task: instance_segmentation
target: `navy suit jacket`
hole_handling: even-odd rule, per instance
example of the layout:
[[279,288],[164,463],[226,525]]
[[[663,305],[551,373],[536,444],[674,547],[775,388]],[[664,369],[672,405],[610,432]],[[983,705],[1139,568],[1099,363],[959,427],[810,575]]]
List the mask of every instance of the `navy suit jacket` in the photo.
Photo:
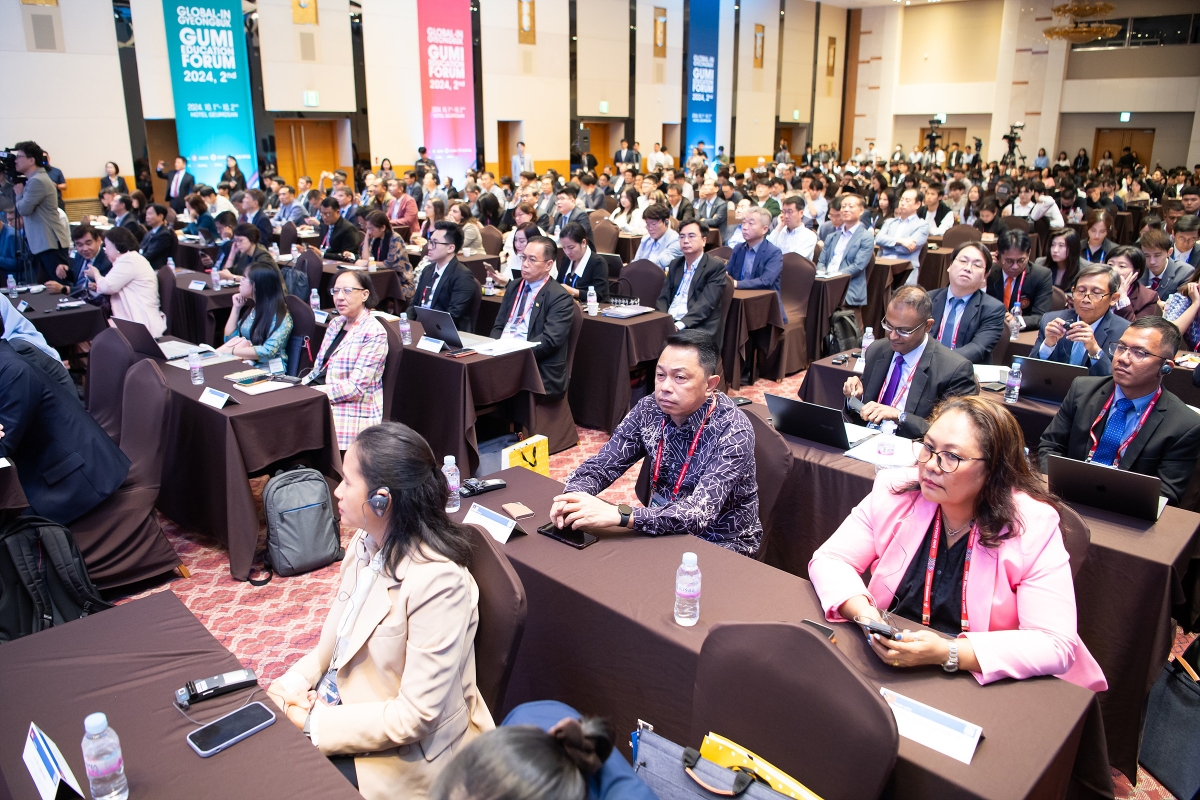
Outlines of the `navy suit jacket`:
[[177,171],[171,170],[165,173],[159,168],[155,173],[167,182],[166,193],[166,198],[169,206],[178,214],[183,212],[185,205],[185,198],[192,193],[195,185],[195,180],[193,175],[185,170],[180,182],[179,194],[171,194],[173,184]]
[[[780,291],[783,251],[764,238],[758,247],[753,264],[749,270],[744,269],[748,246],[744,241],[735,247],[727,266],[727,273],[736,280],[738,289],[773,289],[778,295]],[[780,306],[784,322],[788,321],[780,295]]]
[[[1094,361],[1085,356],[1083,366],[1088,366],[1088,374],[1092,376],[1112,376],[1112,361],[1104,349],[1109,343],[1118,341],[1130,323],[1109,310],[1098,324],[1095,333],[1096,340],[1101,350],[1100,357]],[[1079,320],[1078,314],[1073,310],[1068,309],[1043,315],[1037,340],[1029,355],[1033,358],[1040,358],[1039,351],[1045,338],[1046,326],[1054,319],[1061,318],[1069,324]],[[1069,364],[1073,343],[1063,336],[1052,351],[1048,360]]]
[[[953,351],[975,364],[988,364],[992,350],[1008,330],[1005,321],[1005,310],[1002,303],[982,291],[976,291],[968,298],[967,303],[959,318],[957,337]],[[949,295],[949,288],[941,288],[929,293],[933,304],[933,316],[936,322],[929,334],[936,339],[941,330]],[[952,327],[948,322],[946,336],[953,337]]]
[[[87,279],[82,270],[83,265],[85,260],[77,253],[72,260],[67,278],[60,282],[69,287],[71,292],[87,289]],[[112,266],[102,247],[98,252],[92,263],[102,275],[107,275]]]
[[273,228],[270,217],[261,209],[256,212],[254,217],[248,220],[260,231],[260,244],[266,247],[270,248],[273,237]]
[[[860,222],[859,227],[848,242],[836,274],[851,274],[852,278],[848,286],[844,303],[849,306],[863,306],[867,304],[866,271],[874,251],[874,236],[871,229]],[[825,240],[817,266],[818,270],[826,269],[835,252],[839,232],[836,228]]]
[[[473,296],[481,291],[480,287],[472,272],[455,258],[448,262],[441,278],[431,299],[430,308],[448,313],[453,318],[456,328],[461,332],[474,333],[470,323],[469,312]],[[430,262],[422,270],[411,304],[415,306],[423,305],[426,293],[433,285],[436,273],[436,266]]]
[[164,224],[157,229],[147,232],[141,243],[140,252],[152,266],[156,270],[166,265],[168,259],[171,255],[176,239],[175,235],[168,226]]

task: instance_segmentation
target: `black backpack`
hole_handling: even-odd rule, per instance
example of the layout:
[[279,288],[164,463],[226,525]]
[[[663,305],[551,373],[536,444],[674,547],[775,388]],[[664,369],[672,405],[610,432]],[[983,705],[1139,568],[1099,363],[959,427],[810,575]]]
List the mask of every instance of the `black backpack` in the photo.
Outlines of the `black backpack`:
[[835,311],[830,318],[830,331],[823,345],[823,356],[827,356],[853,349],[859,346],[863,334],[859,329],[856,318],[853,311],[845,310]]
[[0,642],[9,641],[113,607],[103,600],[88,575],[85,563],[69,530],[47,518],[22,515],[0,529]]
[[290,266],[285,266],[280,269],[283,278],[287,294],[298,297],[307,301],[310,295],[310,286],[307,272]]

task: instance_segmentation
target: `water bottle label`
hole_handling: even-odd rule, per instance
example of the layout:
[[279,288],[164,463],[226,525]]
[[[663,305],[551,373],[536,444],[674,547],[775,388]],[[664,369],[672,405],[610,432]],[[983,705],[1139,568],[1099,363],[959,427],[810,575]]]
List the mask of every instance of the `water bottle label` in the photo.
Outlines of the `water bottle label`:
[[123,768],[123,758],[119,750],[105,757],[97,760],[85,760],[85,765],[86,773],[89,779],[101,778],[117,774],[121,772]]
[[701,593],[698,587],[695,593],[683,592],[676,588],[676,594],[677,598],[686,599],[691,599],[700,598]]

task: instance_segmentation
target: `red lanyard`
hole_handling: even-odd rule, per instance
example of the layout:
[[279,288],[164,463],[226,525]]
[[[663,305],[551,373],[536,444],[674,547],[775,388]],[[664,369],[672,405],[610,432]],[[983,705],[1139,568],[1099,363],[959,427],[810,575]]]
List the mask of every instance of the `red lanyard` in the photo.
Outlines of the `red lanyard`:
[[[523,285],[517,301],[510,312],[509,324],[510,330],[515,331],[528,314],[537,295],[530,291],[530,296],[527,300],[524,296],[526,292],[530,290],[530,285],[526,281]],[[520,315],[516,315],[519,309]]]
[[333,227],[333,225],[329,225],[327,228],[327,232],[322,243],[322,249],[326,249],[329,245]]
[[[931,592],[942,525],[942,515],[940,505],[935,518],[927,562],[922,611],[922,624],[929,627],[931,618]],[[973,522],[969,533],[963,573],[961,608],[961,631],[969,632],[970,628],[967,598],[967,588],[973,552],[978,533],[978,525]]]
[[[1142,414],[1130,435],[1120,444],[1113,462],[1114,466],[1118,465],[1125,452],[1137,436],[1149,415],[1156,405],[1163,391],[1161,384]],[[1094,432],[1096,426],[1105,416],[1112,404],[1115,396],[1115,389],[1088,430],[1091,444],[1086,460],[1090,462],[1098,446],[1098,440]]]
[[[953,351],[956,347],[957,335],[962,319],[965,316],[966,306],[969,300],[964,299],[962,308],[956,320],[952,335],[952,340],[949,347]],[[950,307],[954,299],[947,293],[946,311],[941,324],[939,328],[938,339],[940,341],[946,325],[950,311]]]
[[[709,418],[715,409],[716,401],[715,395],[690,445],[685,462],[682,466],[671,496],[671,502],[676,501],[700,438]],[[667,419],[664,418],[656,455],[652,480],[652,491],[658,484],[662,456],[663,454]]]

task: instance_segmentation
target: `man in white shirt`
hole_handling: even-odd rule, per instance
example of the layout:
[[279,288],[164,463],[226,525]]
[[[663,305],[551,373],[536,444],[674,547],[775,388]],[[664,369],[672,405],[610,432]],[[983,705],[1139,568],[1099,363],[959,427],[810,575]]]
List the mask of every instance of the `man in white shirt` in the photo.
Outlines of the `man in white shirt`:
[[661,172],[665,164],[664,155],[661,149],[661,143],[656,142],[653,146],[653,152],[647,158],[647,170],[652,173]]
[[675,165],[675,158],[668,152],[668,148],[664,145],[662,146],[660,154],[662,159],[663,166],[666,168],[673,168]]
[[517,142],[517,152],[512,156],[511,163],[511,175],[514,179],[523,172],[535,172],[533,159],[527,154],[524,142]]
[[804,201],[797,195],[788,195],[782,199],[781,212],[776,226],[768,237],[769,241],[785,253],[795,253],[811,261],[813,261],[815,248],[818,238],[814,233],[802,224]]
[[483,190],[495,196],[502,209],[506,206],[507,200],[502,189],[495,182],[495,177],[493,173],[489,171],[485,171],[479,174],[479,182]]
[[874,142],[868,144],[868,148],[863,157],[863,163],[869,165],[873,171],[879,159],[879,155]]
[[665,204],[654,203],[647,206],[643,212],[643,219],[648,235],[642,239],[634,260],[650,260],[665,271],[670,265],[672,261],[682,255],[679,243],[679,234],[670,228],[670,211]]
[[909,163],[914,165],[923,163],[924,157],[924,153],[918,146],[914,145],[908,156]]
[[881,256],[907,259],[913,264],[913,270],[909,277],[908,284],[915,285],[919,267],[919,258],[921,250],[926,245],[929,235],[929,228],[926,221],[917,216],[918,200],[918,189],[908,189],[902,193],[897,202],[896,216],[885,221],[879,232],[875,235],[875,243],[881,246]]
[[925,204],[918,214],[929,224],[929,235],[943,235],[955,222],[953,213],[949,207],[941,201],[942,192],[940,186],[934,185],[928,185],[924,191]]

